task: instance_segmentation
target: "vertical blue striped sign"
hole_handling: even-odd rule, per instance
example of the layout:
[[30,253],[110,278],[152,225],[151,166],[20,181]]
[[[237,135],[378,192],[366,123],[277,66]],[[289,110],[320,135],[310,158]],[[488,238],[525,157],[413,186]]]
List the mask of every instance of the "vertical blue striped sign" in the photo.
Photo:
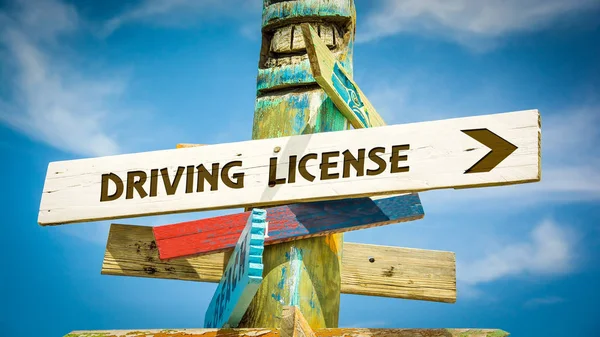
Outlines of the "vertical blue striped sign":
[[368,127],[372,125],[371,122],[369,112],[362,99],[361,96],[356,87],[343,71],[339,62],[334,64],[331,80],[335,89],[345,103],[364,126]]
[[266,225],[266,211],[261,209],[253,209],[250,215],[245,228],[241,234],[225,269],[220,282],[206,312],[204,328],[232,328],[237,327],[258,289],[263,277],[263,264],[262,257],[264,249],[264,241]]

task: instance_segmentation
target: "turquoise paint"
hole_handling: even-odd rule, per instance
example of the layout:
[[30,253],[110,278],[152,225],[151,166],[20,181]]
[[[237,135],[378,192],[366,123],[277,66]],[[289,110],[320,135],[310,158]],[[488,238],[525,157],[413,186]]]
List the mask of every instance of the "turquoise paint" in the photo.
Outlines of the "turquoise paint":
[[364,127],[368,127],[371,125],[369,112],[365,108],[364,103],[358,91],[355,86],[341,69],[338,61],[334,65],[331,80],[336,91],[344,101],[345,103],[360,121]]
[[[258,70],[257,81],[257,91],[267,90],[273,90],[288,87],[295,85],[305,85],[316,84],[310,65],[310,61],[307,59],[300,62],[300,63],[260,69]],[[346,72],[349,74],[353,73],[351,57],[339,62]],[[352,49],[350,47],[348,55],[351,54]]]
[[296,64],[279,66],[261,69],[258,70],[257,81],[257,90],[259,91],[267,89],[272,89],[270,90],[301,84],[307,85],[317,83],[312,74],[309,60],[307,59]]
[[[355,13],[354,5],[352,0],[305,0],[301,1],[288,1],[280,2],[268,5],[269,1],[264,1],[263,14],[263,31],[267,27],[275,24],[278,26],[285,25],[287,21],[302,22],[304,18],[308,19],[316,16],[321,18],[330,19],[334,18],[338,20],[341,18],[350,21]],[[287,87],[294,85],[304,85],[317,84],[312,74],[309,60],[306,59],[294,64],[259,69],[257,79],[257,89],[259,92],[267,89],[274,90]],[[354,43],[353,39],[354,33],[348,43],[341,61],[342,65],[348,74],[352,75],[352,58]],[[352,24],[350,29],[354,30],[354,25]]]
[[290,257],[290,267],[291,271],[290,282],[290,306],[299,306],[299,289],[301,273],[301,267],[303,263],[302,250],[292,247]]
[[[290,127],[293,134],[304,134],[307,127],[307,116],[310,112],[310,95],[307,93],[297,93],[299,94],[287,95],[275,98],[265,99],[257,99],[255,109],[260,114],[264,111],[268,111],[277,107],[285,106],[285,108],[296,112],[292,117]],[[284,129],[279,129],[276,136],[280,137],[283,136],[287,136],[290,134],[283,134]],[[319,100],[319,96],[316,98],[312,98]]]
[[[347,129],[348,124],[347,120],[343,115],[337,108],[331,99],[323,92],[324,99],[321,105],[320,105],[318,113],[316,115],[315,132],[325,132],[341,130]],[[324,119],[323,116],[328,116]]]
[[[285,286],[286,269],[285,265],[283,268],[282,266],[282,270],[281,279],[279,283],[278,281],[278,288],[283,290]],[[286,256],[287,258],[287,254],[286,252]],[[288,259],[289,261],[289,258]]]
[[[259,66],[257,80],[257,91],[252,138],[256,139],[345,130],[349,125],[346,118],[342,115],[324,91],[316,86],[316,81],[313,76],[309,60],[293,60],[298,63],[264,68],[264,63]],[[263,8],[263,44],[261,52],[261,62],[269,53],[269,39],[273,29],[287,25],[313,21],[317,18],[349,29],[350,39],[348,46],[340,46],[339,61],[348,74],[352,74],[352,63],[355,10],[353,0],[315,0],[285,1],[272,4],[270,0],[265,0]],[[302,250],[292,248],[291,252],[285,253],[287,270],[282,266],[281,278],[276,285],[267,285],[272,298],[284,304],[300,306],[300,278],[304,267]],[[322,316],[318,295],[327,295],[325,287],[315,285],[310,295],[303,295],[302,300],[310,300],[310,306],[318,315],[311,316]],[[337,320],[329,322],[331,314],[338,311],[338,303],[322,303],[328,315],[324,315],[327,325],[337,324]],[[276,91],[280,89],[311,85],[313,86],[300,91]],[[274,323],[280,319],[276,314],[272,314]],[[307,123],[310,115],[313,119]],[[290,292],[283,292],[284,287]]]
[[350,0],[324,1],[326,0],[305,0],[301,1],[287,1],[275,3],[268,6],[264,6],[263,13],[262,24],[263,28],[275,24],[279,24],[283,21],[305,17],[312,17],[317,16],[321,18],[327,17],[338,18],[344,18],[351,19],[354,12],[353,2]]
[[237,327],[257,291],[262,280],[263,268],[262,256],[264,251],[264,238],[266,226],[266,211],[261,209],[253,209],[246,226],[240,237],[224,271],[223,276],[206,311],[204,324],[204,328],[220,328]]
[[294,95],[294,108],[297,112],[293,119],[292,130],[297,134],[302,134],[307,124],[306,112],[310,113],[309,110],[309,95]]

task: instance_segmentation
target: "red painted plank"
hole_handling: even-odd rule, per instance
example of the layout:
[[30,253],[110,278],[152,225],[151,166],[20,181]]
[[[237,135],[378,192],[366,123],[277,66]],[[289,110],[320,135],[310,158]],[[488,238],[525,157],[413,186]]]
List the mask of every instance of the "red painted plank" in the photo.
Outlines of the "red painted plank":
[[[294,240],[333,233],[337,233],[420,219],[424,216],[418,193],[373,200],[369,198],[361,198],[303,203],[267,208],[268,235],[265,239],[265,245]],[[165,260],[214,253],[230,249],[234,247],[248,219],[250,212],[234,214],[174,224],[154,227],[153,231],[161,260]]]

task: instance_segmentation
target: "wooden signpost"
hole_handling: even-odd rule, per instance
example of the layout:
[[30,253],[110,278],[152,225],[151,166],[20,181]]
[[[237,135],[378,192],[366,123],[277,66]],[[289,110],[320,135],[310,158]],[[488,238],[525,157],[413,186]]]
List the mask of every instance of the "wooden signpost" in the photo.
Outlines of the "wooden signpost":
[[225,268],[224,273],[206,312],[204,323],[204,328],[225,328],[236,327],[246,311],[262,280],[263,267],[262,258],[264,247],[264,240],[266,225],[266,210],[254,209],[249,213],[247,224],[241,234]]
[[436,189],[478,187],[540,181],[540,116],[537,110],[524,111],[373,128],[258,140],[225,144],[49,163],[38,219],[40,224],[47,225],[192,211],[254,206],[260,207],[283,203],[337,199],[385,194],[406,193]]
[[49,163],[38,218],[40,226],[183,212],[245,207],[247,212],[152,228],[117,224],[111,226],[101,274],[159,278],[219,283],[205,316],[204,327],[213,329],[72,332],[66,336],[203,336],[330,337],[507,336],[502,330],[450,329],[337,329],[341,293],[454,303],[456,299],[456,266],[454,253],[343,242],[343,232],[423,218],[423,212],[417,192],[445,188],[470,188],[534,182],[541,180],[541,136],[539,111],[531,110],[418,123],[387,126],[352,78],[352,59],[356,19],[353,0],[280,1],[263,0],[262,43],[257,80],[257,95],[251,141],[204,146],[181,144],[178,149]]
[[[380,198],[359,198],[344,200],[330,200],[317,202],[293,204],[275,207],[267,209],[268,235],[265,239],[265,245],[268,245],[311,237],[344,232],[421,219],[424,215],[420,200],[417,194],[408,194],[399,196]],[[167,260],[223,251],[234,247],[240,234],[245,226],[245,222],[250,212],[232,214],[181,223],[152,227],[161,260]]]

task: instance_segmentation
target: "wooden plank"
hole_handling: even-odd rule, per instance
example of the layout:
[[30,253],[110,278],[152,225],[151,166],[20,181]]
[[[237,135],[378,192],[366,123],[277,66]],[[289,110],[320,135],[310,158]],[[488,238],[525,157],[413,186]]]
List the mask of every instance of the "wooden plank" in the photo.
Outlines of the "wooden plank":
[[342,265],[343,292],[353,294],[386,297],[395,297],[408,299],[432,301],[454,303],[456,299],[456,278],[455,257],[454,253],[429,250],[362,244],[355,244],[345,243],[343,252]]
[[[284,337],[279,329],[244,328],[246,329],[167,329],[162,330],[158,329],[144,330],[107,330],[85,331],[74,331],[64,336],[67,337],[182,337],[180,336],[192,337]],[[317,337],[501,337],[510,336],[507,332],[495,329],[380,329],[358,328],[335,328],[331,329],[317,329],[313,331]]]
[[314,331],[318,337],[504,337],[510,335],[507,332],[496,329],[390,329],[348,328],[339,328],[335,329],[321,329]]
[[204,324],[204,328],[224,328],[237,327],[255,294],[263,278],[263,270],[262,257],[264,249],[264,240],[266,228],[266,210],[254,209],[247,216],[247,223],[239,238],[212,299],[207,309]]
[[281,337],[317,337],[313,331],[304,317],[298,308],[293,306],[284,306],[282,312],[282,326],[280,332]]
[[[451,303],[456,302],[456,269],[454,253],[448,252],[361,244],[345,242],[343,248],[341,263],[341,292],[351,294],[389,297]],[[110,229],[107,245],[102,267],[102,274],[109,275],[143,277],[208,282],[219,282],[229,258],[231,250],[219,253],[187,258],[176,259],[166,262],[160,261],[151,227],[113,224]],[[272,249],[278,245],[265,247],[265,253]]]
[[339,328],[335,329],[321,329],[314,331],[318,337],[504,337],[510,334],[502,330],[494,329],[390,329],[348,328]]
[[[408,194],[397,196],[377,199],[361,198],[294,204],[275,207],[267,209],[268,235],[265,239],[265,246],[283,242],[335,233],[339,233],[415,220],[423,218],[424,214],[418,194]],[[245,227],[245,222],[250,212],[244,212],[235,214],[197,220],[167,225],[153,227],[154,235],[159,252],[160,259],[164,260],[215,253],[234,247],[240,234]]]
[[311,25],[305,23],[301,25],[304,41],[308,41],[306,47],[313,75],[316,81],[325,91],[339,109],[355,128],[375,127],[386,125],[382,118],[378,113],[364,94],[344,69],[342,65],[336,58],[322,39]]
[[[39,224],[47,225],[149,215],[240,207],[260,207],[288,203],[338,199],[386,194],[395,194],[447,188],[466,188],[514,184],[539,181],[541,173],[541,147],[540,116],[537,110],[523,111],[437,121],[248,141],[234,143],[49,163],[38,219]],[[511,154],[486,172],[470,172],[466,171],[486,158],[497,157],[496,153]],[[495,135],[503,141],[491,150],[469,132],[475,130],[484,130],[486,135]],[[515,148],[513,152],[503,150],[511,145]]]

